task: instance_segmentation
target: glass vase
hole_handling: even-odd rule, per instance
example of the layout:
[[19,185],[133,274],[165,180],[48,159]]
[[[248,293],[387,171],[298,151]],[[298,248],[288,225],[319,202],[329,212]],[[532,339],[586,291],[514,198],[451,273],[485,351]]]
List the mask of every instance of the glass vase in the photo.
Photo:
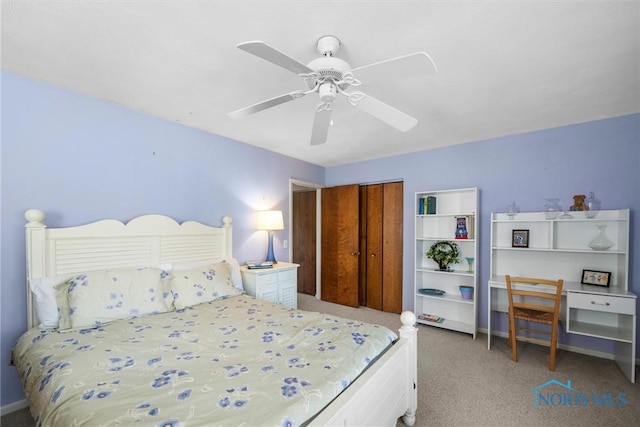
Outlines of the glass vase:
[[469,273],[473,273],[473,268],[474,258],[472,257],[467,257],[465,258],[468,264],[468,268],[467,272]]
[[597,214],[600,209],[600,201],[595,197],[594,192],[588,192],[588,196],[585,200],[583,205],[584,207],[584,215],[588,218],[594,218]]
[[549,199],[545,199],[546,201],[544,208],[545,219],[551,220],[556,219],[559,214],[561,209],[558,203],[560,199],[554,198]]
[[596,237],[591,241],[590,241],[588,245],[591,249],[596,250],[603,251],[601,250],[606,250],[613,246],[613,242],[607,238],[606,233],[606,225],[597,225],[598,233]]
[[515,201],[510,201],[505,210],[505,212],[509,219],[512,220],[514,216],[518,213],[519,213],[519,208],[515,203]]

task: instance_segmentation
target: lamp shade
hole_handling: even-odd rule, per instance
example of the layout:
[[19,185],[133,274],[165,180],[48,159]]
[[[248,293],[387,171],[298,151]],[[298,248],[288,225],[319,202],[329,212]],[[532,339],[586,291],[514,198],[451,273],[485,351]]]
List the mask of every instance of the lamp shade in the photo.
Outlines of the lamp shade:
[[284,228],[283,216],[282,211],[278,210],[271,210],[267,211],[259,211],[258,213],[257,230],[267,230],[271,231],[276,230],[283,230]]

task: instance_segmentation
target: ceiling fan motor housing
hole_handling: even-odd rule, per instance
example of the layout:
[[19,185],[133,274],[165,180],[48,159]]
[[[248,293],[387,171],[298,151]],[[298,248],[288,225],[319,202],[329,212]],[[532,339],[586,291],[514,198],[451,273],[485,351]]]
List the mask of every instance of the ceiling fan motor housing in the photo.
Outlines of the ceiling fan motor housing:
[[[328,80],[332,81],[335,83],[341,81],[345,72],[351,68],[347,62],[339,58],[328,56],[324,56],[319,58],[312,60],[307,66],[316,72],[318,75],[318,79],[309,79],[308,84],[310,88],[314,88],[318,81],[322,82]],[[349,84],[344,82],[339,85],[343,90],[349,86]]]

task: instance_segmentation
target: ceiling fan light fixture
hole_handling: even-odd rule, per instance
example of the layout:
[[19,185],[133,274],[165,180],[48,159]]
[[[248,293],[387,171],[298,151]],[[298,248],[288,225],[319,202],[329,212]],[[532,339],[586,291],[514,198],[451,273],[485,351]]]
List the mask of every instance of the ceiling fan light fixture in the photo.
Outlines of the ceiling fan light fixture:
[[324,83],[320,84],[318,92],[321,101],[326,102],[332,102],[336,95],[336,87],[333,83],[329,82]]

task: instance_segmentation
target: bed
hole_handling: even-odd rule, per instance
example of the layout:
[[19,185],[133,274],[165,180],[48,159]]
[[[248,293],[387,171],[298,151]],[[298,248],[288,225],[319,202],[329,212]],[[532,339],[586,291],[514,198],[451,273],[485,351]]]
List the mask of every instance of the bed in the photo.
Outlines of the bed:
[[400,315],[401,326],[397,334],[384,327],[318,313],[290,309],[248,296],[243,292],[237,264],[232,255],[232,220],[225,216],[221,228],[190,221],[180,223],[159,214],[138,217],[125,224],[116,220],[104,220],[81,226],[49,229],[44,224],[44,212],[32,209],[25,212],[28,288],[28,331],[19,339],[12,356],[37,426],[105,425],[209,426],[226,425],[395,425],[399,416],[408,426],[414,425],[417,402],[416,382],[416,339],[415,316],[409,311]]

